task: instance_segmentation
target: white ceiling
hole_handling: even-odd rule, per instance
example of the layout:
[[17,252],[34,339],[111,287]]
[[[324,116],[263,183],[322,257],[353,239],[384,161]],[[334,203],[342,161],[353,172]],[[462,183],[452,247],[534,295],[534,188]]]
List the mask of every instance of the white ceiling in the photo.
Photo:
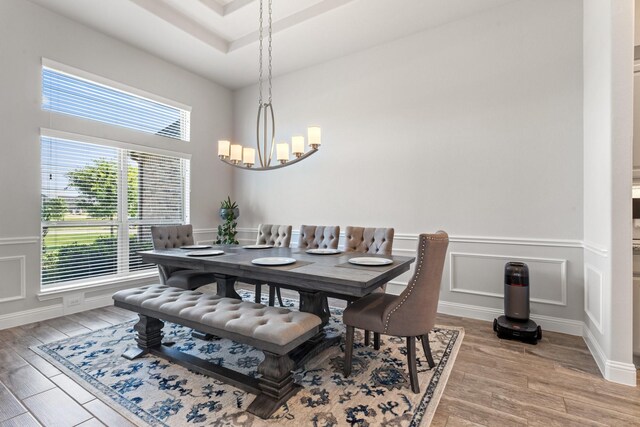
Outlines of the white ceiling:
[[[238,88],[254,83],[257,79],[257,56],[258,0],[30,0],[42,6],[231,88]],[[282,74],[375,46],[402,37],[472,15],[515,0],[273,0],[273,75]]]

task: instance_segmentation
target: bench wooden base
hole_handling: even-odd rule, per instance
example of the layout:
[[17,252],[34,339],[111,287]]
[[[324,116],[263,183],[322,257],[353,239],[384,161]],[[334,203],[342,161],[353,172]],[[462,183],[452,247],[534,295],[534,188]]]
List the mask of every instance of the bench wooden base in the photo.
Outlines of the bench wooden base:
[[280,355],[263,350],[265,358],[257,370],[261,377],[257,379],[241,373],[176,350],[162,343],[164,321],[155,318],[139,314],[139,320],[135,326],[137,347],[129,347],[122,356],[131,360],[149,353],[171,361],[193,371],[212,377],[246,391],[257,395],[246,411],[266,420],[283,404],[300,390],[301,386],[294,383],[292,374],[295,364],[289,354]]

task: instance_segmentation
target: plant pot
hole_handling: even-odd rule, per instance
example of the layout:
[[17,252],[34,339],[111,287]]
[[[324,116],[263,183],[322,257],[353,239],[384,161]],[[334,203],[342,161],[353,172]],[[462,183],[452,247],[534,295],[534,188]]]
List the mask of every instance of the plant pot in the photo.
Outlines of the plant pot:
[[239,208],[229,209],[222,208],[219,210],[219,214],[222,220],[226,220],[232,216],[233,216],[233,219],[237,219],[239,216]]

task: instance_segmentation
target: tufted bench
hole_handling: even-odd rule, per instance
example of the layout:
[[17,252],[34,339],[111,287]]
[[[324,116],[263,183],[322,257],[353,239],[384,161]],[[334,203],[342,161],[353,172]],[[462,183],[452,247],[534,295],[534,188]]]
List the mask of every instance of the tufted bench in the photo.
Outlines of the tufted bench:
[[[319,317],[310,313],[292,311],[284,308],[269,307],[261,304],[160,285],[150,285],[144,287],[122,290],[113,295],[114,305],[137,313],[141,319],[135,324],[137,348],[128,349],[123,356],[132,359],[148,353],[159,355],[193,370],[216,378],[258,395],[247,410],[262,418],[267,418],[301,388],[295,384],[291,372],[295,366],[288,353],[318,333],[321,322]],[[258,367],[259,379],[254,378],[181,352],[162,344],[164,320],[249,345],[263,351],[265,359]]]

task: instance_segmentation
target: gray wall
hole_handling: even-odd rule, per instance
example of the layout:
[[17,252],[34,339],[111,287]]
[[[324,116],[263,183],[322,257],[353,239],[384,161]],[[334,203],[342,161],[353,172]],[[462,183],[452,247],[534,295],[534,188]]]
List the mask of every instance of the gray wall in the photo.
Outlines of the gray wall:
[[[530,264],[532,280],[533,311],[544,327],[580,334],[583,314],[582,231],[582,13],[581,0],[542,1],[524,0],[381,46],[274,79],[274,103],[279,141],[306,130],[306,126],[317,124],[323,127],[323,146],[318,154],[293,167],[267,173],[235,171],[232,184],[242,212],[240,220],[248,240],[258,222],[322,224],[394,226],[399,237],[394,245],[398,254],[415,254],[417,233],[444,229],[453,236],[441,294],[441,311],[492,319],[502,308],[502,268],[508,259],[520,259]],[[234,93],[234,135],[237,142],[254,141],[256,87],[248,87]],[[407,275],[395,283],[398,292],[408,279]]]
[[[82,134],[128,141],[174,151],[191,153],[192,203],[191,218],[195,228],[201,230],[199,238],[209,238],[217,220],[218,201],[225,198],[231,185],[231,171],[216,161],[215,141],[231,132],[232,96],[229,90],[148,54],[23,0],[1,0],[0,6],[0,91],[2,98],[0,105],[1,128],[0,139],[0,292],[0,328],[41,319],[108,303],[113,290],[104,285],[73,295],[80,298],[81,305],[68,307],[62,302],[71,292],[37,296],[40,291],[40,128],[63,128]],[[147,136],[123,129],[115,129],[86,121],[58,116],[41,111],[41,56],[192,106],[191,142],[181,142],[154,136]]]

